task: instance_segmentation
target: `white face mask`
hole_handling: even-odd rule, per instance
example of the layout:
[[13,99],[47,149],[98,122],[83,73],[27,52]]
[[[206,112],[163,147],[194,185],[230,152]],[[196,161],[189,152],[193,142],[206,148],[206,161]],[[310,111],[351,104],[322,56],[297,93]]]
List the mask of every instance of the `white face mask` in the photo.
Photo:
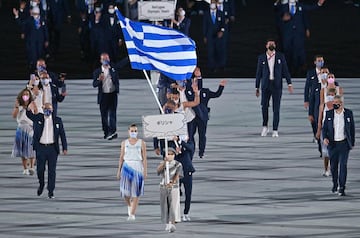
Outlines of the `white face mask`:
[[112,9],[108,9],[109,14],[114,14],[115,10],[116,9],[110,8]]
[[40,81],[41,80],[35,80],[33,84],[34,86],[38,86]]
[[30,3],[31,7],[35,7],[38,6],[38,3],[34,1],[30,1]]
[[130,132],[129,134],[130,138],[137,138],[137,134],[139,133],[136,132]]
[[330,95],[325,96],[327,97],[327,101],[330,102],[334,101],[334,96]]
[[321,75],[321,79],[324,80],[326,80],[328,75],[327,73],[322,73]]
[[215,8],[216,10],[216,4],[215,3],[211,3],[210,5],[210,9],[214,10]]
[[181,16],[185,16],[185,11],[183,10],[181,10],[179,14]]
[[50,81],[51,80],[47,78],[42,80],[43,85],[48,85]]

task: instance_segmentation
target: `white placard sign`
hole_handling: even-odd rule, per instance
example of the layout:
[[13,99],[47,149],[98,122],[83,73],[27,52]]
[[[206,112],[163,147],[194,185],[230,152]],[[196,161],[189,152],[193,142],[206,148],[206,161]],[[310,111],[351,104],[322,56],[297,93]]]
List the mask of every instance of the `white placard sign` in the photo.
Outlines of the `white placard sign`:
[[154,21],[158,20],[161,21],[165,19],[173,19],[176,5],[175,1],[138,1],[138,16],[139,20],[149,20]]
[[180,113],[174,114],[167,114],[155,115],[143,116],[142,120],[144,132],[144,137],[154,137],[165,138],[174,136],[179,135],[187,135],[187,123],[184,114]]

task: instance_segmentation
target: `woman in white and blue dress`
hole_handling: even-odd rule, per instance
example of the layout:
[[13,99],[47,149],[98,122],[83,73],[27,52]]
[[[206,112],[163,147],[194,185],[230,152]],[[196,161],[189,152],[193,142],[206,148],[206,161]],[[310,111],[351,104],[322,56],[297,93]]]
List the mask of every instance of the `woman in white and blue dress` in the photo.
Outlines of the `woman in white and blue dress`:
[[139,197],[144,194],[144,181],[147,176],[147,163],[146,146],[145,142],[141,139],[137,139],[138,131],[137,127],[134,123],[128,127],[129,138],[121,142],[121,148],[118,171],[117,172],[117,177],[120,181],[120,195],[124,198],[126,203],[128,207],[128,221],[135,220],[135,215],[136,211],[139,201]]
[[[28,89],[23,89],[18,95],[16,99],[12,114],[13,118],[17,121],[18,125],[16,130],[14,143],[12,151],[12,157],[21,157],[22,161],[24,175],[34,175],[35,153],[32,145],[33,139],[33,123],[26,115],[26,111],[28,106],[32,101],[31,91]],[[33,109],[36,110],[32,113],[37,113],[37,109]]]

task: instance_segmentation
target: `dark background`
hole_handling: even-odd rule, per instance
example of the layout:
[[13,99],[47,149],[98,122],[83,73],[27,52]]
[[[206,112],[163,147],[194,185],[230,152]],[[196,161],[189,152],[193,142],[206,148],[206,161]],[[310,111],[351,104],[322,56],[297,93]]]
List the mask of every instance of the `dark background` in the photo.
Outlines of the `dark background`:
[[[338,77],[345,77],[349,78],[360,77],[360,9],[350,5],[345,5],[342,0],[327,0],[325,4],[320,10],[314,11],[309,14],[311,27],[311,38],[306,40],[307,58],[308,68],[313,67],[313,55],[318,54],[324,54],[326,63],[332,72]],[[247,7],[242,6],[241,1],[237,0],[237,14],[236,21],[232,28],[232,33],[229,44],[229,50],[228,65],[224,73],[210,74],[206,71],[206,50],[202,40],[201,16],[191,16],[192,23],[190,36],[197,42],[198,54],[198,64],[202,68],[204,77],[254,77],[256,68],[257,56],[265,50],[264,42],[268,37],[277,37],[273,7],[273,0],[247,0]],[[30,76],[27,68],[24,42],[20,38],[20,31],[15,22],[11,9],[19,4],[17,0],[2,0],[2,5],[0,9],[0,79],[26,79]],[[74,6],[74,0],[69,0],[72,10],[72,23],[65,24],[62,32],[61,45],[58,56],[54,59],[48,61],[48,67],[51,71],[68,73],[68,78],[92,78],[93,65],[80,61],[79,47],[77,31],[78,15]],[[144,78],[140,71],[131,70],[130,66],[126,66],[120,73],[120,78]],[[316,1],[304,0],[305,3],[312,3]]]

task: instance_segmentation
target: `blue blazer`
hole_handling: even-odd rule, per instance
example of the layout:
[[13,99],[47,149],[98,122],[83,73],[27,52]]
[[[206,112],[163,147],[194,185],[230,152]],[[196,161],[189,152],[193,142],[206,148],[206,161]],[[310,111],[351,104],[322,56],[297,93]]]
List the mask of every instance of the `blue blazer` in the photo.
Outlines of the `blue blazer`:
[[[44,127],[44,120],[45,122],[44,114],[40,113],[36,114],[34,114],[29,110],[27,110],[26,114],[28,118],[32,120],[33,122],[34,135],[33,136],[33,147],[35,151],[39,150],[40,146],[40,139],[42,135]],[[54,136],[54,140],[55,148],[58,154],[60,153],[59,144],[59,137],[61,140],[63,151],[67,149],[67,142],[65,132],[61,118],[56,116],[52,115],[53,122]]]
[[309,102],[308,116],[309,115],[314,116],[314,117],[317,122],[318,118],[319,112],[320,99],[321,85],[318,81],[317,73],[315,68],[308,71],[304,89],[304,102]]
[[[355,143],[355,126],[353,116],[353,112],[350,110],[345,108],[344,111],[344,122],[345,127],[344,130],[349,148],[351,150]],[[329,143],[328,148],[330,148],[334,147],[335,143],[334,138],[334,109],[326,112],[326,114],[322,130],[322,134],[324,139],[328,139]]]
[[182,163],[183,169],[184,174],[193,173],[195,172],[195,168],[193,167],[192,160],[195,149],[195,146],[193,141],[190,141],[186,142],[182,141],[181,144],[181,153],[176,155],[174,159]]
[[285,12],[289,14],[289,4],[279,4],[275,5],[275,13],[276,11],[279,26],[282,32],[284,37],[291,35],[294,31],[296,28],[296,31],[300,33],[302,37],[305,37],[305,31],[310,28],[309,23],[309,21],[307,13],[307,11],[309,11],[317,9],[320,7],[317,3],[313,4],[310,4],[296,3],[296,11],[295,15],[291,16],[290,20],[284,22],[281,18],[284,16]]
[[44,17],[40,17],[40,25],[41,25],[39,29],[36,29],[35,25],[35,21],[33,17],[30,17],[26,19],[23,25],[22,32],[24,35],[25,33],[25,40],[28,42],[35,42],[39,41],[39,42],[43,43],[49,40],[48,30],[46,22],[46,20]]
[[174,28],[186,35],[189,36],[189,33],[191,22],[190,18],[185,17],[181,23],[178,25],[180,26],[174,25]]
[[[274,85],[275,89],[282,89],[282,79],[285,78],[287,82],[287,84],[291,84],[291,77],[288,68],[286,60],[284,54],[275,51],[274,77]],[[270,78],[269,80],[270,74],[269,67],[266,53],[262,53],[264,54],[259,55],[257,65],[256,77],[256,81],[255,88],[260,88],[260,82],[261,84],[261,89],[268,89],[268,88],[270,84]]]
[[225,17],[225,18],[229,19],[231,17],[236,15],[235,12],[235,0],[224,0],[223,5],[223,10]]
[[48,5],[50,9],[50,16],[48,16],[52,19],[48,19],[51,21],[55,28],[60,29],[64,22],[66,17],[70,15],[69,13],[69,9],[68,0],[48,0]]
[[212,22],[212,19],[211,14],[209,9],[207,12],[206,10],[203,16],[203,34],[206,39],[207,37],[207,40],[216,39],[217,37],[217,33],[221,31],[222,28],[226,29],[225,28],[225,17],[223,12],[218,10],[216,12],[216,16],[215,23]]
[[[102,85],[102,81],[98,80],[99,76],[102,72],[102,68],[100,67],[95,70],[93,74],[93,85],[94,89],[96,86],[98,89],[98,95],[97,102],[99,105],[102,100],[103,94]],[[111,75],[111,79],[115,87],[115,92],[118,93],[119,93],[119,78],[118,73],[115,68],[111,66],[109,69],[110,75]]]

